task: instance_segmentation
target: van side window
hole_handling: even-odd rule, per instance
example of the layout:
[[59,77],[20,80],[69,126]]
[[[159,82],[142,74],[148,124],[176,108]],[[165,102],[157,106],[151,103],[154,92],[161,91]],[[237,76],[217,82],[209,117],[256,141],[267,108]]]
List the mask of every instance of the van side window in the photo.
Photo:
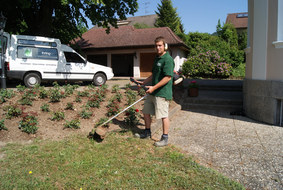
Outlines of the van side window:
[[85,62],[78,54],[71,52],[64,52],[64,54],[66,58],[66,62],[70,62],[81,63],[85,63]]
[[26,46],[18,46],[17,49],[17,57],[20,58],[24,58],[39,59],[43,59],[58,60],[58,52],[56,48],[41,48]]
[[42,41],[30,40],[22,39],[18,39],[18,44],[27,45],[37,45],[44,46],[53,47],[57,47],[57,46],[56,42],[50,42]]

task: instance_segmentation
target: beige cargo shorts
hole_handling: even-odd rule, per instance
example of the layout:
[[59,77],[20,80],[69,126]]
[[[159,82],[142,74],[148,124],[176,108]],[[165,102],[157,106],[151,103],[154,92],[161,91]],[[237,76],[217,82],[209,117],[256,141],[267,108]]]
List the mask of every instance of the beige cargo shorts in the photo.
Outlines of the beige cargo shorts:
[[169,113],[169,101],[162,97],[157,97],[152,95],[148,95],[144,103],[144,107],[142,111],[145,114],[155,115],[157,120],[158,119],[159,119],[168,117]]

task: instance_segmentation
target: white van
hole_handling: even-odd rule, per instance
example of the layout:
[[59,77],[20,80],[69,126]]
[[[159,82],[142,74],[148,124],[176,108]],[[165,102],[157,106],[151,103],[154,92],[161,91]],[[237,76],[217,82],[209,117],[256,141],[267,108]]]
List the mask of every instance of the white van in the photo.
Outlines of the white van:
[[28,87],[32,87],[44,81],[70,80],[75,81],[92,81],[96,85],[101,85],[114,76],[112,68],[92,63],[86,60],[69,46],[61,44],[60,40],[58,39],[36,36],[14,35],[9,35],[8,33],[4,33],[5,38],[4,43],[6,47],[5,59],[8,78],[23,80],[25,85]]

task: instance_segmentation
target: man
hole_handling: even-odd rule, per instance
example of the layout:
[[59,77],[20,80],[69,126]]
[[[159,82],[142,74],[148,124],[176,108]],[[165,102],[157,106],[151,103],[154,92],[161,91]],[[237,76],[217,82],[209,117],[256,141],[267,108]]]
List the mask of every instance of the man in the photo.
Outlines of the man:
[[159,142],[155,142],[155,146],[159,147],[168,145],[169,119],[169,102],[172,98],[173,73],[174,67],[174,61],[167,51],[167,45],[163,37],[157,37],[155,40],[155,46],[157,53],[154,63],[152,71],[152,75],[150,76],[142,82],[138,81],[142,86],[152,81],[152,86],[145,86],[149,89],[145,92],[148,93],[147,99],[145,100],[144,107],[142,111],[144,115],[145,125],[145,131],[141,134],[136,134],[137,137],[142,138],[147,138],[151,137],[151,133],[150,129],[151,123],[151,115],[155,115],[157,119],[162,119],[163,130],[163,134]]

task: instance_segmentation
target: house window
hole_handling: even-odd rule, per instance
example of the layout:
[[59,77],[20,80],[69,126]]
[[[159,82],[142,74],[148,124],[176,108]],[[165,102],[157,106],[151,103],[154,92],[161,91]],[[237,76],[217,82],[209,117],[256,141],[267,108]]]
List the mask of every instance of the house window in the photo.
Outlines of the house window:
[[277,48],[283,48],[283,0],[278,0],[278,7],[277,24],[277,41],[273,42],[273,45]]
[[238,13],[236,17],[239,18],[244,18],[248,17],[248,13],[240,13],[239,15]]

